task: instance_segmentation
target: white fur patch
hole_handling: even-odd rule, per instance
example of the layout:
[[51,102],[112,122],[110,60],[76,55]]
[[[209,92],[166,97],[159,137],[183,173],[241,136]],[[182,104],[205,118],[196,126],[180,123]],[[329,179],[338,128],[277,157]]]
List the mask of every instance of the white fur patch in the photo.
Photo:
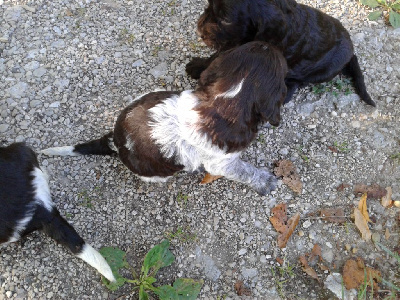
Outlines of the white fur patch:
[[238,85],[234,86],[233,85],[230,89],[223,93],[219,94],[215,96],[215,99],[220,97],[223,98],[233,98],[240,93],[241,90],[244,82],[244,79],[242,79],[240,83]]
[[134,143],[134,142],[130,137],[128,134],[126,137],[126,142],[125,146],[129,151],[133,151]]
[[78,156],[82,154],[75,152],[74,151],[75,147],[73,146],[60,146],[62,147],[57,147],[49,148],[41,150],[41,154],[42,153],[49,156]]
[[136,176],[139,178],[143,181],[150,183],[164,183],[168,181],[169,179],[173,177],[173,176],[162,177],[156,176],[149,177],[141,176]]
[[85,243],[83,246],[82,252],[76,256],[78,257],[96,269],[100,273],[110,281],[115,281],[115,279],[114,275],[113,275],[110,267],[106,261],[101,254],[88,244]]
[[30,209],[32,210],[28,210],[26,215],[23,219],[19,220],[17,224],[14,229],[14,233],[13,234],[7,242],[8,243],[14,242],[19,240],[21,236],[21,234],[25,229],[29,222],[31,221],[34,214],[34,209]]
[[113,137],[109,137],[111,138],[108,138],[108,145],[110,149],[118,153],[119,152],[117,147],[115,145],[113,139]]
[[37,204],[45,208],[50,212],[52,211],[54,205],[51,199],[51,196],[49,186],[47,180],[48,179],[47,174],[45,174],[42,170],[38,168],[34,168],[33,172],[32,170],[32,175],[34,178],[32,182],[34,188],[35,200]]

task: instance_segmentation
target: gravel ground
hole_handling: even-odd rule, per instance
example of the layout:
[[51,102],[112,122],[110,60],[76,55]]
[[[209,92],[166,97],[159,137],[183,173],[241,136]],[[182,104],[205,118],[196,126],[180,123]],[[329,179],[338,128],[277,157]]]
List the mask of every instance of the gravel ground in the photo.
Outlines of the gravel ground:
[[[303,182],[303,194],[297,195],[279,180],[279,188],[269,196],[261,197],[244,185],[221,179],[209,185],[198,185],[204,174],[179,174],[166,184],[146,184],[133,177],[116,157],[39,157],[40,163],[48,170],[53,199],[62,213],[84,238],[95,247],[116,246],[128,252],[128,259],[138,269],[146,252],[161,241],[167,232],[176,232],[179,227],[196,238],[186,239],[180,235],[172,241],[172,249],[177,261],[160,273],[159,282],[168,283],[181,276],[206,280],[199,299],[237,299],[233,284],[241,279],[253,294],[247,299],[319,299],[333,297],[323,283],[330,272],[319,273],[321,283],[308,278],[302,271],[297,259],[318,243],[332,272],[340,272],[346,259],[360,255],[369,266],[380,268],[385,278],[393,280],[397,265],[371,243],[363,242],[356,228],[349,222],[344,226],[305,217],[309,213],[324,207],[344,207],[347,215],[358,200],[352,193],[352,187],[357,183],[392,186],[395,199],[400,200],[400,161],[389,157],[400,152],[400,29],[394,30],[380,20],[373,22],[367,20],[368,9],[353,0],[338,1],[304,0],[303,2],[338,18],[351,33],[369,92],[378,105],[376,109],[362,104],[352,88],[343,87],[333,92],[331,83],[324,90],[317,86],[304,88],[297,93],[294,100],[283,108],[283,121],[278,129],[262,127],[258,137],[244,155],[245,159],[257,165],[272,168],[272,162],[279,159],[288,159],[294,162]],[[186,76],[184,69],[192,56],[204,56],[211,53],[196,35],[196,22],[205,5],[204,0],[152,1],[133,0],[73,1],[18,1],[0,0],[0,136],[3,144],[24,140],[36,150],[54,146],[73,144],[101,136],[112,128],[119,111],[137,95],[157,89],[180,90],[193,88],[197,83]],[[127,286],[112,293],[103,286],[97,273],[44,235],[36,232],[22,241],[0,249],[0,299],[93,299],[138,298]],[[369,212],[375,221],[371,228],[391,250],[399,244],[398,208],[385,209],[376,201],[369,201]],[[276,246],[276,232],[268,220],[271,208],[282,201],[288,203],[289,216],[299,211],[302,217],[299,225],[284,251]],[[288,278],[281,291],[270,269],[277,266],[276,257],[283,258],[294,267],[294,278]],[[336,154],[327,148],[335,144],[343,147],[342,151]],[[349,188],[340,192],[335,188],[342,183],[350,184]],[[388,240],[384,240],[385,229],[395,234]]]

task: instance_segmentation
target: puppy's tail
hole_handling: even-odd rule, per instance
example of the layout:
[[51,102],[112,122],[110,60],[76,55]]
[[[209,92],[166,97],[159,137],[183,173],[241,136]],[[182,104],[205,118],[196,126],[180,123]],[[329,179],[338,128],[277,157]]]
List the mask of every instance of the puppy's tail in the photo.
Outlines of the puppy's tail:
[[38,219],[42,220],[42,230],[52,238],[70,250],[75,255],[96,269],[96,270],[110,281],[115,281],[115,278],[110,267],[101,254],[83,240],[69,223],[60,215],[58,210],[53,206],[51,213],[45,207],[39,207],[36,213],[42,215],[42,217]]
[[365,103],[375,107],[376,105],[374,101],[372,100],[367,91],[366,88],[363,75],[359,65],[358,60],[356,55],[353,55],[353,56],[349,62],[344,68],[343,71],[342,69],[343,74],[348,75],[353,78],[354,82],[354,86],[356,90],[357,93],[360,97]]
[[111,155],[116,153],[116,149],[113,143],[113,132],[111,132],[101,137],[101,138],[84,143],[73,146],[67,146],[48,148],[41,151],[41,153],[51,156],[57,155],[64,156],[69,156],[88,155],[92,154],[93,155]]

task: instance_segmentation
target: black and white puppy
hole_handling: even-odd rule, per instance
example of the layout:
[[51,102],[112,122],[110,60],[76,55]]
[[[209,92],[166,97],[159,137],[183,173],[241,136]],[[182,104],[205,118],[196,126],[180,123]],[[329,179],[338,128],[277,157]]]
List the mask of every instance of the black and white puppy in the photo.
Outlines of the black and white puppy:
[[356,91],[364,102],[375,107],[375,103],[371,98],[366,89],[363,76],[348,32],[338,20],[314,8],[297,3],[293,0],[209,0],[208,6],[198,20],[198,31],[202,39],[208,46],[217,50],[215,54],[209,58],[193,58],[186,68],[187,73],[193,78],[198,79],[200,75],[221,52],[233,48],[251,41],[264,41],[276,46],[282,51],[289,68],[285,81],[288,89],[285,103],[289,102],[298,87],[308,83],[317,83],[329,81],[341,72],[353,79]]
[[52,201],[46,175],[41,169],[38,163],[36,155],[29,147],[22,143],[16,143],[6,147],[0,147],[0,244],[4,244],[17,241],[22,237],[36,230],[42,230],[52,238],[66,247],[74,254],[95,268],[110,281],[116,281],[109,266],[103,257],[99,253],[83,240],[69,223],[62,217]]
[[280,123],[280,108],[286,95],[284,79],[287,69],[285,59],[277,49],[263,42],[252,42],[229,51],[215,59],[203,74],[195,91],[171,92],[167,91],[153,92],[140,97],[122,111],[115,125],[114,131],[97,140],[73,146],[51,148],[41,151],[48,155],[112,154],[115,150],[124,164],[135,174],[146,181],[164,181],[177,172],[182,170],[191,172],[203,167],[211,174],[220,175],[232,180],[247,184],[256,190],[259,194],[264,195],[275,188],[276,178],[266,170],[258,168],[240,159],[241,152],[249,145],[256,135],[258,125],[267,121],[276,126]]

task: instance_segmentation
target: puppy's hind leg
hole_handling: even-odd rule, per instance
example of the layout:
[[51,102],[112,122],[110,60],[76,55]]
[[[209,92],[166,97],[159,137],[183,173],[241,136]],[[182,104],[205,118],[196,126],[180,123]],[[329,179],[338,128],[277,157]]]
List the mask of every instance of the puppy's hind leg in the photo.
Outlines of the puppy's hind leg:
[[193,79],[199,79],[203,71],[208,68],[208,67],[212,62],[218,55],[218,53],[216,53],[211,56],[212,57],[206,58],[194,57],[186,66],[186,71],[189,76]]
[[289,79],[285,79],[285,83],[287,88],[287,93],[284,102],[284,104],[288,103],[292,98],[295,92],[301,85],[302,84],[297,81]]
[[264,169],[260,169],[256,167],[249,163],[245,162],[238,158],[234,158],[232,159],[227,159],[220,161],[208,161],[205,165],[206,171],[212,174],[220,175],[232,180],[247,184],[253,188],[257,193],[261,195],[265,195],[274,190],[275,190],[276,186],[277,179],[271,173]]
[[366,88],[363,75],[359,65],[358,60],[356,55],[353,55],[349,62],[343,69],[342,72],[345,75],[351,76],[354,82],[354,86],[357,93],[360,97],[365,103],[375,107],[376,105],[374,101],[372,100],[367,91]]

